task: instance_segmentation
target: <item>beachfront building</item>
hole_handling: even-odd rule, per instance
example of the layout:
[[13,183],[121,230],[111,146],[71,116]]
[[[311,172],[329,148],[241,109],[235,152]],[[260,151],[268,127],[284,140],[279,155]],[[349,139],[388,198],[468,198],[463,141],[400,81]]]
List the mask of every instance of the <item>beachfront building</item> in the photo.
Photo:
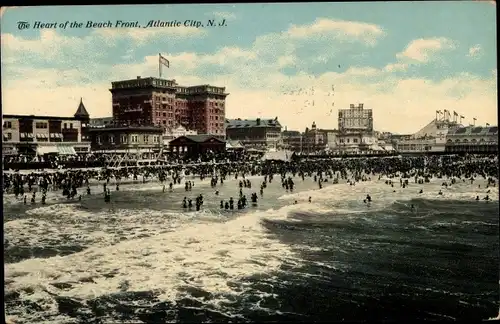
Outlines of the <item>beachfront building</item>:
[[202,154],[215,153],[223,153],[226,149],[226,142],[215,136],[207,135],[185,135],[187,136],[182,136],[173,140],[169,142],[170,150],[173,154],[184,155],[191,157],[197,157]]
[[361,103],[357,105],[351,104],[349,109],[339,109],[338,114],[338,125],[339,131],[348,133],[351,132],[355,133],[364,132],[373,132],[373,114],[372,109],[363,108],[365,104]]
[[498,153],[498,126],[468,126],[466,127],[460,126],[452,129],[446,134],[446,138],[445,151],[449,153]]
[[161,156],[163,145],[161,138],[164,130],[158,126],[117,126],[111,125],[106,127],[90,128],[89,132],[91,141],[92,152],[99,154],[106,154],[108,166],[119,166],[122,162],[133,161],[137,164],[137,161],[155,161]]
[[431,121],[420,130],[413,134],[402,136],[391,136],[394,140],[395,148],[399,153],[414,153],[437,152],[444,152],[446,144],[446,137],[449,131],[461,126],[456,123],[456,122],[445,119],[440,119],[436,118]]
[[105,127],[91,128],[89,131],[90,135],[92,151],[99,152],[115,152],[131,150],[138,150],[145,152],[159,151],[163,145],[161,139],[163,132],[163,128],[156,126],[116,126],[112,125]]
[[89,115],[84,105],[82,99],[73,117],[31,115],[14,115],[8,114],[2,115],[3,128],[2,151],[3,155],[15,155],[19,154],[28,155],[37,155],[42,156],[48,154],[73,155],[80,153],[88,153],[90,150],[90,142],[88,136]]
[[162,136],[162,139],[164,147],[169,147],[169,145],[170,141],[183,136],[194,135],[198,135],[197,131],[193,130],[189,130],[184,127],[184,126],[179,125],[178,127],[174,128],[166,128]]
[[188,86],[181,86],[174,80],[169,80],[153,77],[143,78],[139,76],[135,79],[112,82],[112,86],[110,90],[112,94],[113,118],[116,124],[139,125],[154,125],[172,129],[180,125],[188,129],[193,130],[200,134],[210,134],[223,139],[225,135],[225,128],[226,96],[225,87],[218,87],[210,85]]
[[[312,153],[325,150],[328,146],[328,134],[334,133],[334,130],[329,130],[321,129],[317,128],[316,122],[312,122],[311,128],[306,128],[303,134],[302,147],[302,152]],[[330,134],[330,140],[332,139]]]
[[287,130],[285,126],[285,130],[282,133],[282,143],[283,143],[282,147],[287,150],[289,150],[295,152],[301,152],[302,150],[302,144],[303,136],[300,131]]
[[380,146],[378,140],[378,133],[373,130],[373,110],[365,108],[363,103],[359,103],[358,105],[350,104],[349,109],[339,109],[338,118],[338,132],[335,139],[336,146],[334,151],[344,154],[363,154],[386,153],[385,146]]
[[230,119],[226,120],[226,136],[227,140],[235,141],[240,141],[246,148],[265,149],[277,149],[282,145],[281,131],[282,127],[277,117],[273,119],[263,119],[259,118],[255,119]]
[[90,127],[95,128],[104,127],[109,126],[114,124],[114,122],[113,117],[102,117],[98,118],[91,118],[89,123]]

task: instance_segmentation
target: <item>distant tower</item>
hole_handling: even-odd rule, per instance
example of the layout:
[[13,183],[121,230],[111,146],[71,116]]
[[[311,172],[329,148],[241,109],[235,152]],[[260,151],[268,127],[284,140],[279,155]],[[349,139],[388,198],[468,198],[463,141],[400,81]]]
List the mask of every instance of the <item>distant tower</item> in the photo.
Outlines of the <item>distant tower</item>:
[[79,104],[79,105],[76,112],[75,111],[74,117],[80,121],[88,123],[90,118],[89,114],[84,105],[83,102],[82,97]]
[[88,129],[90,121],[90,117],[88,112],[84,106],[82,98],[81,99],[79,105],[76,112],[75,111],[74,117],[75,119],[80,121],[81,125],[81,139],[82,141],[86,141],[89,139],[88,134]]

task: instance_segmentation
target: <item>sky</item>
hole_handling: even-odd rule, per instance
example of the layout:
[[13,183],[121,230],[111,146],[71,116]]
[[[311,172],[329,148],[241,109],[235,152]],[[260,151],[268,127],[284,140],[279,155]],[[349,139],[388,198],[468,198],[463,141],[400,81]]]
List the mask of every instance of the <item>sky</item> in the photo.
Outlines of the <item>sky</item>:
[[[229,94],[226,101],[226,118],[277,118],[289,130],[303,130],[314,122],[321,128],[337,128],[338,109],[360,103],[373,110],[375,130],[409,134],[417,131],[433,119],[437,110],[455,111],[465,117],[462,123],[497,124],[496,9],[493,1],[388,2],[241,4],[183,4],[169,5],[13,7],[1,10],[1,68],[3,113],[70,116],[75,112],[81,97],[92,118],[111,116],[111,82],[149,76],[158,77],[158,53],[169,59],[170,69],[163,68],[163,77],[176,80],[181,85],[211,84],[224,87]],[[179,27],[144,27],[152,20],[181,22]],[[111,21],[111,28],[84,28],[89,20],[95,23]],[[137,22],[140,27],[115,27],[116,21]],[[56,23],[56,28],[34,28],[37,21],[46,24]],[[69,28],[72,22],[84,23],[82,28]],[[188,21],[198,22],[203,26],[183,26]],[[29,28],[19,28],[19,21],[30,23]],[[207,26],[209,19],[222,26]]]

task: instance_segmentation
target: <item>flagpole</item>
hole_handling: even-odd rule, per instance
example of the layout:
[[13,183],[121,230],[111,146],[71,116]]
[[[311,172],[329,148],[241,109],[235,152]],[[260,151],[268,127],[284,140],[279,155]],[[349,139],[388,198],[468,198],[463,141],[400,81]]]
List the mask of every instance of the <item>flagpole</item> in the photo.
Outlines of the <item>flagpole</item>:
[[161,78],[162,71],[161,66],[161,53],[159,53],[159,59],[158,64],[159,62],[158,66],[159,70],[159,78]]

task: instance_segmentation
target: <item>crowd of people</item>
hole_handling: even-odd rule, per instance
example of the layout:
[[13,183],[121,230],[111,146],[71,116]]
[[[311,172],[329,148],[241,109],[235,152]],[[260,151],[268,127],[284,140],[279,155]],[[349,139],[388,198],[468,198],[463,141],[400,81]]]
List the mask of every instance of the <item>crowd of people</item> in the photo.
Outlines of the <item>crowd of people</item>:
[[[116,181],[116,190],[119,191],[119,184],[156,181],[168,186],[171,190],[174,185],[182,185],[183,180],[186,192],[191,190],[193,183],[186,178],[211,179],[212,188],[230,177],[240,179],[240,195],[236,204],[238,209],[244,209],[248,204],[241,188],[252,188],[251,182],[245,176],[262,175],[264,179],[259,188],[261,198],[267,185],[275,175],[280,175],[283,188],[293,191],[295,177],[303,178],[308,177],[315,179],[320,190],[329,177],[334,184],[343,179],[352,184],[361,181],[366,181],[374,177],[410,179],[420,183],[427,182],[432,178],[439,178],[472,182],[477,178],[487,179],[488,186],[495,186],[498,179],[498,156],[477,156],[473,155],[463,156],[454,155],[442,156],[410,156],[347,158],[317,158],[306,156],[288,161],[266,161],[251,155],[238,155],[216,154],[206,155],[195,160],[175,158],[168,164],[138,167],[101,168],[85,169],[71,169],[52,171],[11,172],[3,174],[3,194],[12,194],[27,204],[27,194],[32,193],[31,203],[36,203],[37,191],[42,195],[41,203],[45,204],[47,191],[58,191],[69,200],[82,198],[82,192],[92,195],[91,183],[103,182],[105,202],[111,202],[110,180]],[[227,201],[221,201],[221,209],[234,209],[234,198]],[[192,199],[185,198],[181,205],[189,210],[192,206]],[[196,198],[196,209],[199,210],[203,204],[203,196]],[[252,204],[256,204],[258,199],[257,192],[253,192],[250,199]]]

